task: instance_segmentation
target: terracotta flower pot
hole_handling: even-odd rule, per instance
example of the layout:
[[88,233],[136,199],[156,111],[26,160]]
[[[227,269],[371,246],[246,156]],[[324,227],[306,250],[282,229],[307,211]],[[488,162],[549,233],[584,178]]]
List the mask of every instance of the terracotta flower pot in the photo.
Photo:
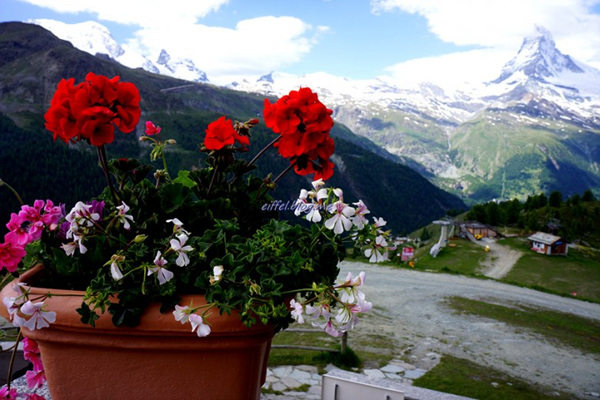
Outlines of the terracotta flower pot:
[[[273,331],[272,327],[259,324],[249,328],[242,324],[237,313],[220,316],[216,309],[209,317],[212,333],[206,337],[199,337],[191,331],[191,326],[176,321],[171,313],[160,314],[158,304],[151,305],[142,317],[140,325],[134,328],[114,327],[108,313],[102,315],[94,327],[82,323],[76,309],[81,305],[84,292],[38,288],[31,286],[31,298],[50,292],[57,295],[46,300],[46,309],[57,313],[56,321],[48,328],[32,331],[22,328],[24,336],[37,340],[45,369],[49,390],[53,400],[70,399],[203,399],[234,400],[259,399],[261,387],[265,380],[266,369]],[[180,304],[197,306],[205,303],[204,296],[184,296]],[[19,282],[34,283],[38,269],[34,269],[19,278]],[[2,290],[0,297],[14,297],[13,286],[17,283],[13,282]],[[8,317],[6,308],[2,305],[0,309],[2,315]]]

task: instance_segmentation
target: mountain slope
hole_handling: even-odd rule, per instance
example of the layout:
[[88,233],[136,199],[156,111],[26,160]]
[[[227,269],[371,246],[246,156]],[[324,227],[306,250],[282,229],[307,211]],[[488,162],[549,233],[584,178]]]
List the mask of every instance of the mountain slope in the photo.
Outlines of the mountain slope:
[[[119,75],[122,80],[135,83],[141,91],[143,116],[136,132],[128,135],[117,135],[115,142],[108,146],[109,155],[134,156],[147,160],[149,148],[136,139],[143,129],[143,121],[152,120],[162,126],[164,134],[177,140],[176,150],[168,154],[171,170],[203,165],[196,145],[203,139],[203,131],[209,122],[223,114],[235,119],[244,120],[261,115],[264,96],[236,91],[199,83],[192,83],[154,74],[138,69],[130,69],[115,62],[94,56],[76,49],[69,43],[59,39],[43,28],[35,25],[18,23],[2,23],[0,27],[0,115],[4,132],[0,139],[0,177],[27,194],[25,201],[31,202],[36,198],[46,196],[48,186],[56,187],[57,196],[54,201],[67,201],[72,205],[79,198],[96,194],[94,184],[100,176],[100,169],[83,167],[93,156],[87,146],[66,146],[61,143],[51,143],[51,135],[43,130],[43,114],[60,79],[70,76],[81,82],[89,70],[109,76]],[[464,208],[464,204],[458,198],[439,189],[413,171],[355,144],[365,142],[364,138],[357,137],[340,124],[336,124],[332,133],[336,137],[335,174],[331,184],[342,186],[348,199],[364,198],[374,216],[384,216],[396,232],[407,232],[444,215],[446,210]],[[309,187],[310,183],[305,177],[288,175],[274,193],[274,197],[285,203],[296,199],[300,189]],[[277,174],[287,166],[286,162],[270,151],[261,161],[259,173],[264,176],[271,172]],[[274,138],[261,123],[254,133],[251,150],[246,156],[251,157],[265,144]],[[0,206],[4,215],[8,209],[14,210],[14,201],[6,190],[0,192]],[[91,182],[82,189],[90,189],[87,193],[71,188],[71,183],[83,176]],[[45,160],[44,168],[38,168],[31,160]],[[17,160],[26,147],[28,160]],[[82,162],[70,164],[69,153]],[[55,148],[64,154],[55,160]],[[281,213],[285,218],[290,216],[290,211]]]

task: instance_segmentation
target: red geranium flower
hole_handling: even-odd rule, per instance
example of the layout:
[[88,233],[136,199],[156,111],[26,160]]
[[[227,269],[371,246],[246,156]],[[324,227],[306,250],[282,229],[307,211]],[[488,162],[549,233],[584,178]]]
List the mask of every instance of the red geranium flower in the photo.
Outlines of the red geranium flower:
[[51,102],[51,106],[45,115],[47,129],[54,133],[54,139],[59,138],[66,142],[77,141],[83,138],[89,140],[92,145],[99,146],[110,143],[114,140],[114,126],[116,125],[122,132],[127,133],[135,129],[141,115],[140,100],[139,92],[136,86],[130,83],[119,82],[119,77],[115,75],[112,79],[89,72],[86,77],[86,81],[74,87],[74,79],[61,80]]
[[309,88],[301,88],[297,91],[292,91],[287,95],[282,97],[274,104],[265,99],[263,113],[266,125],[281,136],[278,142],[273,145],[278,148],[280,155],[285,158],[289,158],[297,173],[303,175],[315,173],[314,179],[321,177],[327,180],[333,173],[333,165],[329,160],[333,150],[333,141],[328,134],[333,126],[332,111],[319,101],[318,96]]
[[234,129],[232,121],[222,116],[218,120],[214,121],[208,125],[204,142],[204,146],[209,150],[220,150],[226,146],[232,146],[236,141],[245,146],[249,146],[249,137],[241,135]]

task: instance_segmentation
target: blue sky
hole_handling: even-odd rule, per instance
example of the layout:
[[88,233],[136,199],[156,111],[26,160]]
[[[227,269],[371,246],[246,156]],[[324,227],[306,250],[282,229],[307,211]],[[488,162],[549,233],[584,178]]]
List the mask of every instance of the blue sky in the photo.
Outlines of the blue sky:
[[493,79],[501,67],[518,49],[523,38],[532,33],[536,24],[550,29],[561,51],[600,69],[600,0],[278,0],[48,0],[3,0],[0,4],[0,21],[46,18],[72,23],[94,20],[106,25],[119,44],[127,44],[137,51],[152,55],[165,46],[173,55],[192,58],[198,67],[206,71],[211,81],[228,80],[238,76],[254,77],[273,71],[301,74],[323,72],[355,79],[368,79],[383,75],[417,79],[419,74],[439,74],[448,79]]

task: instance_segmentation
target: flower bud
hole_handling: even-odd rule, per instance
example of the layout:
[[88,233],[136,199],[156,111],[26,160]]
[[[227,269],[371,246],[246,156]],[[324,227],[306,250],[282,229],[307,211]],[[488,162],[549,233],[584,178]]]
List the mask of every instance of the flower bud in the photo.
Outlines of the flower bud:
[[144,235],[140,234],[135,237],[133,241],[136,243],[141,243],[145,241],[147,237],[147,235]]

